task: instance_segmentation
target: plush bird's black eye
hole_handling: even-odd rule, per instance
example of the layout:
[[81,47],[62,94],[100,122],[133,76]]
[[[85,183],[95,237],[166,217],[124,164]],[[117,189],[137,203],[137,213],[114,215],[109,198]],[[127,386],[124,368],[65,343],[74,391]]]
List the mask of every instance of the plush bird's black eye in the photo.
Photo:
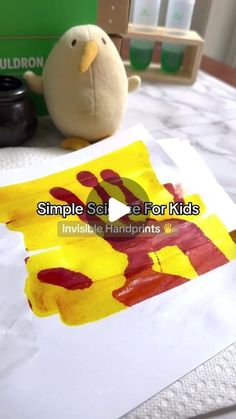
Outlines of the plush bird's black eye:
[[77,41],[75,38],[71,43],[71,46],[74,47],[76,45]]
[[105,39],[103,37],[102,39],[103,42],[106,46],[107,43]]

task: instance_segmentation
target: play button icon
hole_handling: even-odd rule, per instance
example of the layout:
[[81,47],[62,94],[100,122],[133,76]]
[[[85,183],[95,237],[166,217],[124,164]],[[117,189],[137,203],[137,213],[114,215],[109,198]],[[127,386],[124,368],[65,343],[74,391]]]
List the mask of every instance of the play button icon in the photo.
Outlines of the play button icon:
[[113,223],[114,222],[120,219],[124,216],[130,213],[130,208],[129,206],[122,203],[116,199],[114,198],[110,198],[109,201],[109,222]]
[[[80,183],[85,187],[92,187],[86,201],[86,208],[90,205],[100,208],[99,213],[93,214],[86,213],[86,222],[97,235],[108,240],[113,238],[117,241],[128,240],[139,234],[137,229],[148,222],[148,218],[145,214],[135,215],[133,211],[133,207],[141,206],[145,202],[149,202],[149,199],[143,187],[131,179],[122,177],[111,169],[107,169],[100,172],[101,182],[97,181],[99,179],[90,173],[86,172],[79,179]],[[104,209],[104,214],[100,209]]]

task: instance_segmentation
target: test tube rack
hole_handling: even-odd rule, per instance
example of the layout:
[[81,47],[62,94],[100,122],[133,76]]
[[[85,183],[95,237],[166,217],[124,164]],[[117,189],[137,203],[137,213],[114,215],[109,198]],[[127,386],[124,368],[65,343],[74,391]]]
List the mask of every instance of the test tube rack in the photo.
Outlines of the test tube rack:
[[180,71],[175,74],[166,73],[162,71],[159,64],[151,63],[147,69],[143,71],[137,71],[133,69],[128,61],[124,61],[126,69],[128,75],[137,74],[144,80],[164,82],[165,83],[172,83],[190,85],[194,84],[196,80],[199,68],[200,68],[203,50],[204,42],[203,38],[195,31],[186,31],[182,33],[163,27],[153,27],[148,30],[139,26],[133,24],[129,24],[127,33],[123,34],[123,38],[130,39],[139,39],[152,41],[160,43],[165,43],[180,44],[186,46],[184,57],[183,65]]

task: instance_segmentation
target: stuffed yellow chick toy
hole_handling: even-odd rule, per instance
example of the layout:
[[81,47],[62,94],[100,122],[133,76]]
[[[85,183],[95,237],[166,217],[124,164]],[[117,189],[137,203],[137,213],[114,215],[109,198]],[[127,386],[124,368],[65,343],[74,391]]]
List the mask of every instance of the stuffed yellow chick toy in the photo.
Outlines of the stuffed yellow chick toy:
[[138,76],[127,77],[122,60],[114,44],[107,34],[99,27],[92,25],[74,27],[67,31],[60,39],[49,54],[44,67],[42,77],[36,76],[33,72],[27,71],[24,76],[33,92],[44,95],[49,113],[54,123],[66,138],[63,142],[63,148],[79,149],[93,142],[110,136],[115,133],[122,121],[125,111],[128,92],[132,92],[139,88],[141,81]]

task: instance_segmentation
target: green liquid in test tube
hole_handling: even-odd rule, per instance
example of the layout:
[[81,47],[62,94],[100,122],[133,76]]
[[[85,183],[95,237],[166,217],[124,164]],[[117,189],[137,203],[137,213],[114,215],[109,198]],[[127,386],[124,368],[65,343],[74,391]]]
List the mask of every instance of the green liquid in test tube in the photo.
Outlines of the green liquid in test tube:
[[152,59],[154,44],[152,41],[138,40],[133,40],[131,41],[130,52],[130,60],[131,64],[136,70],[141,71],[147,69],[150,64],[152,60]]
[[180,45],[169,44],[165,43],[162,48],[161,57],[161,64],[162,70],[168,73],[177,73],[181,68],[183,63],[185,48],[184,46]]
[[[160,9],[161,0],[133,0],[132,3],[133,14],[132,23],[136,25],[142,26],[142,30],[150,31],[152,26],[156,26],[158,21]],[[140,71],[144,70],[148,68],[152,60],[152,56],[155,44],[155,42],[147,40],[137,39],[132,39],[130,45],[130,60],[132,67],[136,70]]]

